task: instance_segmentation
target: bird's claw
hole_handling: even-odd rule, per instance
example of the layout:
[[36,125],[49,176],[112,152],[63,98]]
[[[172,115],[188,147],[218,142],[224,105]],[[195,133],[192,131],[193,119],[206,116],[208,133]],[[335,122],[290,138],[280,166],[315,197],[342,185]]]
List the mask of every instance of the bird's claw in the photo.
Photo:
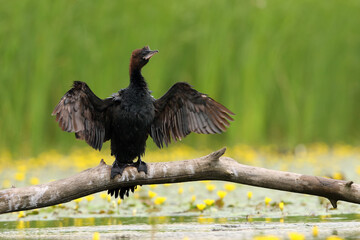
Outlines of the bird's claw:
[[137,161],[137,162],[134,163],[134,167],[136,167],[139,174],[141,171],[144,172],[146,175],[147,173],[147,164],[145,162],[141,161],[141,159],[140,157]]
[[111,179],[115,179],[113,178],[117,175],[122,175],[123,172],[126,167],[130,165],[128,164],[119,164],[115,161],[112,166],[111,171]]
[[[141,160],[140,156],[138,160],[138,161],[134,163],[130,164],[124,163],[119,163],[115,160],[114,162],[111,169],[111,179],[114,179],[115,176],[120,174],[121,176],[126,167],[131,166],[135,167],[139,173],[140,172],[143,171],[146,175],[147,173],[147,164]],[[134,190],[138,187],[136,186],[129,186],[131,187],[126,187],[110,189],[108,190],[108,194],[112,196],[115,196],[115,198],[119,197],[123,200],[124,196],[129,196],[130,191],[134,192]]]

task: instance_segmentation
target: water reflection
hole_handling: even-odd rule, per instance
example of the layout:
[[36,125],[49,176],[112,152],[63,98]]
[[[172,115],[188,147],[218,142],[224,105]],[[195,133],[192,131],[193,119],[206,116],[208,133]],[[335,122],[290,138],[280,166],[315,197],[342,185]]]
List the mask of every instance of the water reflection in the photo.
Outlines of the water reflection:
[[223,224],[232,224],[250,222],[284,222],[288,223],[307,222],[311,223],[318,222],[324,222],[329,221],[334,222],[355,221],[359,221],[359,214],[340,214],[338,215],[305,216],[280,217],[278,218],[263,218],[251,216],[237,217],[221,217],[215,218],[204,215],[190,216],[162,216],[140,217],[106,217],[72,218],[62,218],[54,220],[30,220],[26,221],[22,220],[14,221],[0,221],[0,229],[15,229],[38,228],[66,227],[77,226],[75,227],[88,226],[99,226],[122,225],[138,225],[143,224],[152,226],[157,225],[179,223],[191,223],[210,224],[214,223]]
[[19,220],[21,221],[18,221],[18,223],[16,227],[18,229],[24,229],[25,228],[25,224],[23,220]]

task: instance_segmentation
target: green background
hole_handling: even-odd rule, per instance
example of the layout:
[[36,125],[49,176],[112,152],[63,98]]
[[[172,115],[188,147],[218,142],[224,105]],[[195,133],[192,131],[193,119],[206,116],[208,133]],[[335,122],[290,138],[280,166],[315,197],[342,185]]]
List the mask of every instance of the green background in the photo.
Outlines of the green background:
[[358,144],[360,137],[360,30],[360,1],[355,0],[301,1],[260,0],[246,1],[190,1],[138,1],[36,0],[21,0],[7,1],[1,0],[0,15],[0,148],[22,155],[35,154],[50,148],[61,149],[85,144],[74,140],[74,136],[60,130],[51,114],[54,107],[75,80],[86,81],[99,97],[104,98],[128,85],[128,63],[132,49],[147,45],[160,51],[144,69],[143,73],[155,98],[161,97],[171,85],[178,81],[187,81],[200,91],[208,94],[236,113],[235,120],[226,134],[213,136],[190,136],[184,142],[196,146],[232,145],[238,143],[246,143],[254,145],[271,144],[290,147],[298,143],[307,143],[321,141],[331,144],[337,142]]

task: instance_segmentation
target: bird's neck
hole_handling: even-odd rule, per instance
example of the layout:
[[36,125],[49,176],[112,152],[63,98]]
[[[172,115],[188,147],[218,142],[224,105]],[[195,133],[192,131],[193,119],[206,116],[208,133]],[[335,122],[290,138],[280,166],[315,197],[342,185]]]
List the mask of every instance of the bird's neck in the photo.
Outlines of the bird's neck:
[[144,78],[141,73],[141,69],[138,69],[130,68],[130,87],[136,88],[140,88],[147,89],[147,84]]

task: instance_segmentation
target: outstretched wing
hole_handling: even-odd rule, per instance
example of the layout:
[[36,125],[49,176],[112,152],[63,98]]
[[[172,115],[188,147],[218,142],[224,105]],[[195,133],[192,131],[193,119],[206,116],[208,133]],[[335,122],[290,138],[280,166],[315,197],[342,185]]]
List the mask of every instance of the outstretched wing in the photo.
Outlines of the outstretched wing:
[[64,95],[52,113],[52,115],[56,115],[56,119],[63,131],[74,132],[76,137],[85,140],[92,148],[101,150],[103,142],[106,140],[106,134],[105,129],[106,125],[105,121],[106,121],[105,111],[112,103],[111,99],[102,100],[96,96],[84,82],[75,81],[72,88]]
[[163,147],[163,143],[167,146],[171,142],[171,138],[175,141],[180,140],[186,136],[191,132],[206,134],[220,133],[226,130],[226,128],[233,119],[230,115],[235,115],[230,110],[206,95],[194,90],[188,83],[180,82],[173,85],[164,96],[154,102],[155,110],[155,118],[151,127],[150,135],[159,148]]

